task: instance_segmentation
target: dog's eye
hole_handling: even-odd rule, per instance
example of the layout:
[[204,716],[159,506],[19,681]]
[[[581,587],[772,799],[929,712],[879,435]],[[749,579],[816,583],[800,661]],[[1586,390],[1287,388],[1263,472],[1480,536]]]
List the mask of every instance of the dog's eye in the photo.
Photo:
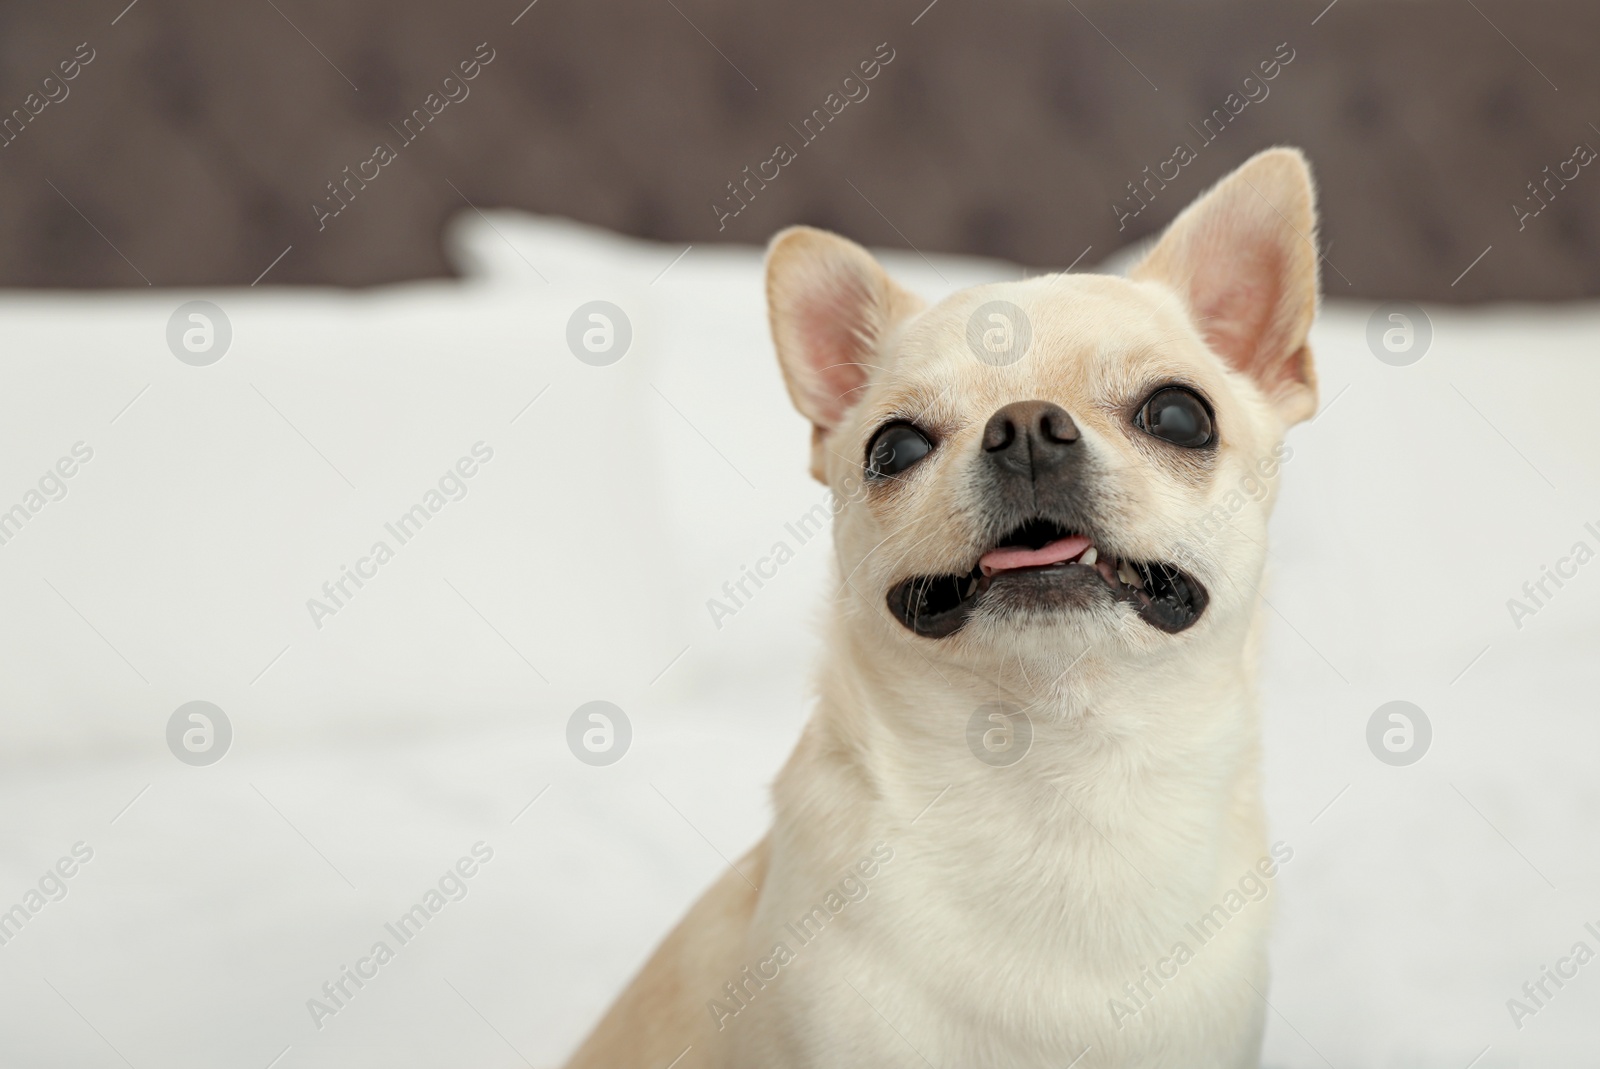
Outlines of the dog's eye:
[[1136,424],[1150,435],[1184,448],[1199,448],[1210,444],[1215,439],[1211,414],[1204,402],[1193,392],[1181,387],[1165,387],[1153,394],[1145,403],[1136,417]]
[[912,424],[899,422],[889,424],[878,431],[868,448],[867,475],[871,478],[886,478],[900,474],[932,451],[933,445],[927,436]]

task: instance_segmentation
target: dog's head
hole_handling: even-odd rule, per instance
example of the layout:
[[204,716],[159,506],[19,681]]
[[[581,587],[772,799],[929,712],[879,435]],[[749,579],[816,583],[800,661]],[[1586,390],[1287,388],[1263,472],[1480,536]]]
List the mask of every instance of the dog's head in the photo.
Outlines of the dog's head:
[[1256,156],[1185,211],[1129,277],[1058,275],[964,289],[930,308],[895,284],[861,247],[825,232],[798,227],[777,235],[768,254],[768,297],[776,347],[793,401],[814,426],[812,471],[838,495],[835,539],[850,618],[900,641],[991,655],[1034,644],[1056,651],[1102,644],[1149,652],[1249,617],[1264,559],[1264,529],[1286,428],[1314,412],[1316,393],[1307,336],[1317,304],[1317,260],[1311,175],[1298,152],[1279,149]]

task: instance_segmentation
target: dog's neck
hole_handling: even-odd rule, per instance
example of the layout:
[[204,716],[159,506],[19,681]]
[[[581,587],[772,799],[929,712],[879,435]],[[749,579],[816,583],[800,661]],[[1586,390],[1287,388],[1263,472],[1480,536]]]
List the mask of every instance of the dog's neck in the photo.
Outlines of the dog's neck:
[[[988,672],[940,652],[934,643],[887,643],[854,632],[873,625],[840,613],[830,633],[817,727],[859,755],[857,759],[877,776],[934,790],[957,780],[1036,787],[1071,783],[1091,792],[1102,786],[1109,796],[1137,782],[1193,783],[1197,789],[1254,775],[1258,737],[1249,623],[1215,627],[1206,639],[1163,654],[1139,654],[1119,642],[996,659]],[[1016,764],[996,768],[973,753],[969,730],[979,710],[1019,709],[1027,718],[1033,744]]]
[[[1029,911],[1064,911],[1083,920],[1137,897],[1152,914],[1201,908],[1221,872],[1233,878],[1258,855],[1265,835],[1259,788],[1259,729],[1246,653],[1254,647],[1245,635],[1212,630],[1210,641],[1186,644],[1182,655],[1138,660],[1127,651],[1087,655],[1057,681],[1013,660],[1005,674],[987,678],[930,649],[866,641],[851,632],[846,611],[830,630],[816,713],[774,789],[781,825],[793,830],[774,847],[789,865],[798,857],[821,872],[844,866],[874,841],[888,841],[906,852],[909,868],[958,856],[967,874],[1003,873],[1015,924],[1027,927]],[[990,763],[975,750],[973,714],[998,698],[1027,708],[1032,744],[1016,762]],[[956,880],[944,905],[959,914],[975,885]],[[1104,932],[1120,931],[1108,914]],[[1126,879],[1134,869],[1153,878]]]

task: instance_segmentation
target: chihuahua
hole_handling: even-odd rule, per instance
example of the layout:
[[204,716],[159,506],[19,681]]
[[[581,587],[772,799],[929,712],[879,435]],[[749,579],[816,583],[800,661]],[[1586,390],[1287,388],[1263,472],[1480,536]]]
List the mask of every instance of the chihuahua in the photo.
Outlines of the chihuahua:
[[1319,301],[1314,194],[1305,158],[1287,148],[1256,155],[1186,209],[1127,277],[1066,273],[961,290],[930,307],[895,283],[862,247],[818,229],[790,228],[771,242],[766,271],[772,337],[792,401],[812,425],[810,471],[834,490],[837,577],[815,712],[775,784],[773,829],[689,910],[574,1057],[570,1069],[709,1069],[1242,1067],[1258,1065],[1265,1014],[1270,880],[1290,851],[1266,845],[1253,677],[1267,526],[1286,429],[1314,413],[1317,393],[1307,336]]

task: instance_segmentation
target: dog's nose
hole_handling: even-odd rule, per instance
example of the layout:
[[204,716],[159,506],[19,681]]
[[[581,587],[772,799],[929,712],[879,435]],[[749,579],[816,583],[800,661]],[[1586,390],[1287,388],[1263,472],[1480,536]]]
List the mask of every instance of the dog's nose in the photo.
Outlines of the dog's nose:
[[1070,415],[1058,405],[1041,399],[1010,403],[996,411],[986,425],[982,439],[982,447],[993,463],[1014,474],[1034,478],[1059,468],[1073,457],[1080,433]]

